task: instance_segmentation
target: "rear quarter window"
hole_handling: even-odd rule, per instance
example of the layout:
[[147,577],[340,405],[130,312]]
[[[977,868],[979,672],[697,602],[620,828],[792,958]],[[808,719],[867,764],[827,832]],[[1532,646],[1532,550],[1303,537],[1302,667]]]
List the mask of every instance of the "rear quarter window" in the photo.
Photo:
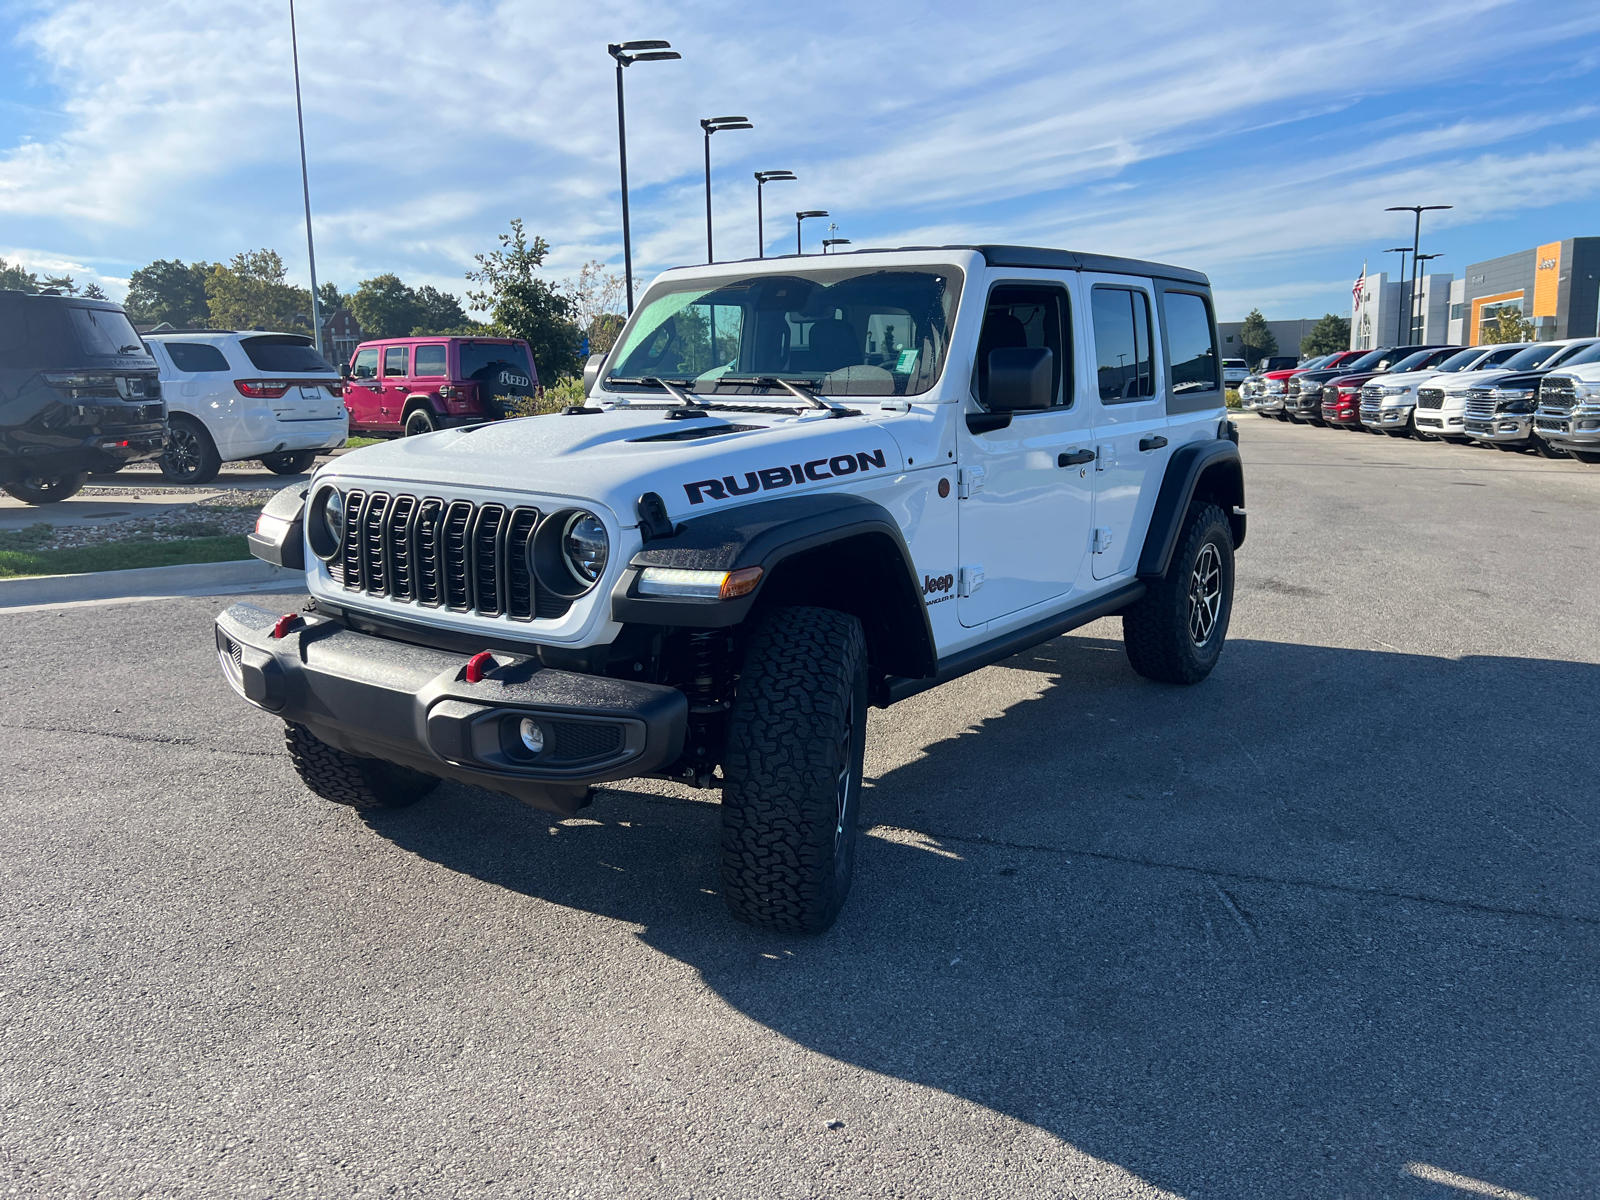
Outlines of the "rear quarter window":
[[416,347],[413,364],[413,375],[419,377],[441,377],[446,375],[446,347],[442,345],[421,345]]
[[1162,300],[1166,330],[1166,341],[1172,393],[1177,396],[1220,389],[1220,377],[1209,302],[1204,297],[1193,293],[1168,291],[1163,293]]
[[231,367],[221,350],[211,344],[180,342],[161,342],[177,371],[193,373],[229,372]]
[[64,306],[39,300],[19,293],[0,294],[0,369],[31,369],[80,365],[83,355],[72,334]]
[[257,370],[275,373],[311,373],[328,374],[335,373],[332,365],[315,350],[313,342],[308,338],[296,335],[263,335],[240,339],[240,343],[251,363]]

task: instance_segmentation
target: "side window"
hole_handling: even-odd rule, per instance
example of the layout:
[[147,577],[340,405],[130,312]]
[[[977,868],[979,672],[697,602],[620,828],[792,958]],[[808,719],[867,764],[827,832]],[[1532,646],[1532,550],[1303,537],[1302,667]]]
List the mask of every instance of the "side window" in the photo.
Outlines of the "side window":
[[385,378],[392,377],[403,377],[407,375],[409,348],[402,346],[385,348],[383,374]]
[[442,345],[424,345],[416,347],[413,375],[419,377],[437,377],[446,375],[446,347]]
[[1221,385],[1217,365],[1218,357],[1213,340],[1213,326],[1208,299],[1198,294],[1168,291],[1162,297],[1167,343],[1167,353],[1172,394],[1218,390]]
[[1054,407],[1070,407],[1075,394],[1070,329],[1070,301],[1065,288],[1050,284],[998,284],[990,292],[974,364],[973,391],[980,404],[988,410],[989,355],[994,350],[1016,348],[1046,348],[1052,351]]
[[1091,305],[1096,352],[1096,374],[1098,394],[1104,404],[1132,402],[1152,397],[1155,393],[1152,354],[1152,325],[1149,298],[1143,290],[1097,285],[1092,288]]
[[207,344],[172,341],[160,343],[171,359],[176,370],[188,373],[228,372],[230,368],[227,359],[217,347]]
[[353,361],[351,375],[353,379],[361,380],[375,378],[377,374],[378,360],[378,351],[375,347],[359,350]]

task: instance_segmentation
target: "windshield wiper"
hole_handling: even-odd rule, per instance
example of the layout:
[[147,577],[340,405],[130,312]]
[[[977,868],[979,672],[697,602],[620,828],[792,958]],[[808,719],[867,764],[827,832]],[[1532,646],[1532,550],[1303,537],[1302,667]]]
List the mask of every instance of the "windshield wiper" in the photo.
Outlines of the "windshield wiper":
[[858,415],[856,411],[828,403],[815,392],[807,380],[789,380],[771,376],[753,377],[735,377],[723,376],[713,382],[713,386],[727,385],[769,388],[779,387],[805,403],[809,408],[824,411],[835,417]]
[[130,344],[119,347],[117,352],[119,355],[133,353],[145,353],[144,347],[141,345]]

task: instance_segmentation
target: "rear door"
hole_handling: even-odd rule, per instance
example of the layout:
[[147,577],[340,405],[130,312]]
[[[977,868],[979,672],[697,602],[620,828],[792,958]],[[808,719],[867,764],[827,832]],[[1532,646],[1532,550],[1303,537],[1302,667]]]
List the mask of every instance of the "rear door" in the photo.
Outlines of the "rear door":
[[1077,384],[1071,294],[1064,279],[1042,273],[1038,278],[1008,279],[991,284],[980,334],[972,387],[980,405],[987,406],[987,355],[994,349],[1043,346],[1052,350],[1055,372],[1055,403],[1048,409],[1014,413],[1004,427],[985,429],[989,414],[974,414],[958,428],[960,542],[957,612],[962,626],[975,627],[1066,595],[1078,577],[1086,550],[1092,499],[1090,414]]
[[344,389],[344,403],[350,415],[351,429],[376,429],[382,419],[379,409],[380,393],[376,389],[381,385],[378,376],[381,348],[369,346],[359,350],[352,361],[351,372]]
[[1156,490],[1170,452],[1164,372],[1160,371],[1160,333],[1151,281],[1130,276],[1085,274],[1094,352],[1094,516],[1089,548],[1094,579],[1108,579],[1134,567],[1138,558],[1133,533],[1147,522]]
[[405,402],[409,392],[408,379],[410,346],[385,346],[382,356],[382,370],[378,392],[379,423],[386,428],[398,430]]

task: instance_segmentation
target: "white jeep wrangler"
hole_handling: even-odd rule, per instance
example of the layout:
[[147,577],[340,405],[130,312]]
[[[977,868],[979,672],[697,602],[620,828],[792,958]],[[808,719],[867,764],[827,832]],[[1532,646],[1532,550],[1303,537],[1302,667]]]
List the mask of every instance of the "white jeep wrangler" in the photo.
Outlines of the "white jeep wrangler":
[[586,370],[587,404],[556,414],[443,431],[352,452],[267,504],[251,542],[258,557],[305,570],[312,604],[285,616],[238,603],[215,623],[220,662],[235,691],[285,721],[289,755],[311,791],[357,808],[411,804],[447,778],[491,789],[565,816],[576,812],[596,783],[649,775],[722,791],[722,892],[735,917],[765,926],[820,932],[833,922],[851,886],[867,711],[954,679],[1105,615],[1120,614],[1133,670],[1162,683],[1198,683],[1216,664],[1230,623],[1235,549],[1246,536],[1241,462],[1225,403],[1208,279],[1189,269],[1047,249],[972,246],[875,251],[674,269],[655,280],[609,355]]

